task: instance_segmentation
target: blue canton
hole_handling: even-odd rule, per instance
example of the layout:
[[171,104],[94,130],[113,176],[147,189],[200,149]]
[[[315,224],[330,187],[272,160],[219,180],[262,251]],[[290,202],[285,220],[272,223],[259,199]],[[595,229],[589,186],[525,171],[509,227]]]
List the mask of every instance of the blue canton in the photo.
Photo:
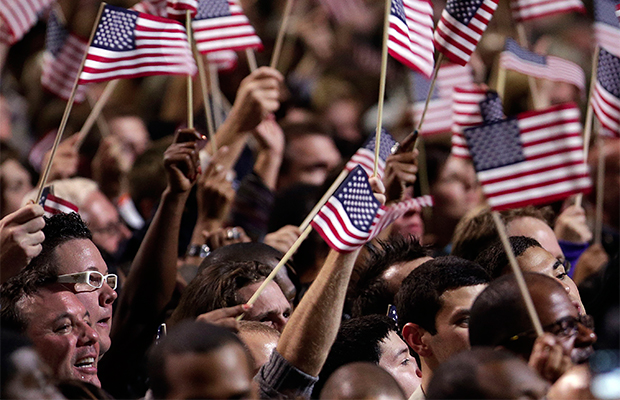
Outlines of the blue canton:
[[537,54],[522,48],[513,39],[507,38],[505,46],[505,51],[511,52],[521,59],[527,61],[535,63],[542,65],[546,65],[546,57],[542,55]]
[[48,18],[45,42],[46,49],[55,57],[56,57],[62,48],[68,36],[69,32],[64,28],[55,11],[53,9]]
[[225,17],[231,15],[228,0],[198,0],[197,13],[195,19],[204,19]]
[[620,22],[615,15],[616,0],[594,0],[594,13],[595,21],[603,23],[620,29]]
[[597,72],[597,79],[603,88],[614,96],[620,99],[620,59],[612,54],[601,48],[600,51]]
[[399,19],[406,25],[406,18],[404,8],[402,1],[403,0],[392,0],[391,2],[391,6],[390,13],[395,16]]
[[468,25],[471,20],[476,14],[483,2],[483,0],[448,0],[445,10],[454,18],[464,25]]
[[381,205],[374,196],[366,173],[360,165],[351,171],[347,177],[334,194],[335,198],[341,203],[347,215],[354,226],[361,231],[368,232]]
[[478,172],[526,161],[523,151],[520,139],[520,133],[517,119],[513,118],[508,120],[498,122],[479,126],[464,130],[464,134],[474,163],[475,168]]
[[104,10],[93,40],[92,46],[112,51],[130,51],[136,49],[135,40],[135,29],[139,13],[135,11],[129,10],[123,8],[106,5]]
[[[382,129],[380,145],[379,156],[384,162],[388,156],[392,154],[392,149],[396,143],[394,139],[386,130]],[[373,133],[367,140],[363,147],[364,148],[374,153],[375,151],[375,134]]]
[[[411,71],[413,83],[412,93],[414,93],[414,102],[421,102],[425,101],[427,97],[430,90],[431,80],[419,73]],[[439,92],[437,84],[430,99],[439,99]]]
[[387,316],[395,322],[398,327],[398,317],[396,307],[395,305],[390,304],[388,307],[388,309]]
[[485,99],[479,103],[483,120],[485,123],[489,123],[502,120],[506,117],[503,112],[503,106],[500,98],[496,91],[488,91]]

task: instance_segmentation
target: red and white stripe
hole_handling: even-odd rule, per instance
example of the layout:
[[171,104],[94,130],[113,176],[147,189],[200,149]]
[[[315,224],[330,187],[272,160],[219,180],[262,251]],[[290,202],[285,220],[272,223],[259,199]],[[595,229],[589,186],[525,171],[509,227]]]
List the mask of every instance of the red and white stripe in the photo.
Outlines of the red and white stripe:
[[579,12],[585,14],[586,10],[584,5],[581,0],[511,0],[510,4],[513,17],[516,22],[520,22],[545,17],[557,14],[571,12]]
[[498,4],[499,0],[484,0],[477,12],[468,25],[465,25],[455,19],[444,9],[434,34],[435,47],[454,63],[461,65],[465,65],[469,60],[488,25]]
[[597,44],[611,53],[620,58],[620,29],[605,23],[599,22],[594,22],[594,33]]
[[248,18],[243,13],[242,6],[235,0],[228,0],[231,15],[225,17],[202,19],[197,19],[192,22],[193,35],[196,42],[196,46],[199,51],[204,54],[209,52],[225,50],[243,50],[249,48],[263,49],[262,41],[257,35]]
[[597,81],[592,95],[591,104],[594,112],[604,129],[606,136],[611,136],[620,137],[620,99],[610,93]]
[[521,114],[517,117],[523,151],[526,161],[476,173],[491,207],[495,210],[500,210],[547,203],[562,199],[574,194],[588,191],[591,187],[588,166],[584,162],[582,131],[579,109],[574,103],[564,104],[540,111],[532,111]]
[[[368,176],[372,176],[374,172],[374,165],[375,153],[372,151],[364,147],[360,147],[347,163],[345,166],[345,170],[350,171],[354,169],[358,164],[362,167]],[[385,162],[380,156],[379,159],[377,169],[377,174],[380,179],[382,179],[384,174],[385,168]]]
[[87,59],[80,77],[80,84],[105,81],[115,79],[129,79],[143,76],[169,74],[178,75],[195,75],[197,68],[189,45],[184,27],[178,22],[156,16],[140,13],[137,19],[135,32],[136,46],[134,50],[116,52],[90,46]]
[[375,237],[388,226],[411,210],[420,211],[424,207],[431,207],[434,205],[432,196],[428,195],[424,195],[416,198],[409,199],[390,205],[384,206],[385,213],[379,218],[376,224],[371,230],[371,238]]
[[197,0],[167,0],[166,8],[167,10],[167,17],[173,19],[185,19],[188,10],[190,11],[190,15],[193,19],[197,12]]
[[2,36],[4,42],[11,45],[20,40],[37,22],[41,13],[49,7],[50,7],[54,0],[0,0],[0,24],[4,33]]
[[65,200],[50,193],[48,193],[44,202],[43,206],[46,216],[50,217],[57,214],[64,213],[70,213],[74,212],[77,213],[79,212],[78,207],[70,202]]
[[238,56],[234,51],[230,50],[222,50],[220,51],[212,52],[205,54],[209,64],[216,64],[218,71],[226,72],[234,70],[237,66],[238,60]]
[[549,80],[556,82],[563,82],[571,84],[579,88],[583,94],[585,90],[585,74],[582,68],[577,64],[561,58],[553,56],[546,56],[546,65],[542,65],[534,62],[529,62],[520,58],[513,53],[508,51],[503,51],[500,56],[500,66],[506,69],[515,71],[527,75]]
[[404,8],[406,23],[393,14],[389,15],[388,44],[388,50],[391,55],[412,70],[418,71],[428,77],[431,77],[434,68],[433,19],[433,10],[432,5],[429,0],[402,0]]
[[[469,64],[464,66],[452,64],[445,64],[439,68],[435,88],[440,98],[432,99],[429,104],[420,135],[427,136],[448,132],[452,125],[452,113],[453,91],[456,86],[468,85],[473,84],[473,70]],[[417,124],[420,120],[424,107],[425,101],[418,101],[413,104],[414,119]]]
[[452,145],[451,153],[456,157],[466,158],[470,158],[470,154],[468,148],[463,132],[464,129],[475,126],[480,125],[483,121],[480,109],[480,102],[486,99],[487,88],[479,84],[455,87],[453,93],[452,122],[453,120],[452,129],[453,134],[451,139]]
[[[74,84],[77,77],[82,60],[88,48],[88,42],[72,33],[69,33],[63,46],[55,58],[49,51],[44,52],[41,81],[43,87],[55,95],[65,100],[69,99]],[[85,100],[86,86],[78,86],[74,101],[80,103]]]

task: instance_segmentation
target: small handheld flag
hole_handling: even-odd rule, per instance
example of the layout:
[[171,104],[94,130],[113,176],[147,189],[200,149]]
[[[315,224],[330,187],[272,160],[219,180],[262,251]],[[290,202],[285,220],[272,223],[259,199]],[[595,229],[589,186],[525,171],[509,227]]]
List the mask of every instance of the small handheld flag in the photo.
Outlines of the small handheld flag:
[[586,13],[585,7],[581,0],[511,0],[510,4],[512,12],[513,19],[518,23],[525,21],[541,18],[563,13],[572,12]]
[[430,78],[434,67],[433,22],[433,13],[432,4],[427,0],[391,0],[391,6],[389,20],[389,27],[388,48],[389,54],[411,69],[419,72]]
[[50,186],[46,186],[43,190],[42,194],[39,200],[38,204],[42,206],[45,212],[45,216],[51,217],[51,216],[62,213],[71,213],[73,212],[78,213],[78,207],[70,202],[63,199],[52,194]]
[[179,22],[122,8],[106,5],[104,9],[89,50],[80,79],[80,84],[105,81],[120,78],[127,79],[152,75],[195,75],[197,68],[187,38],[185,28]]
[[499,0],[448,0],[434,34],[435,47],[449,59],[456,64],[463,65],[467,64],[470,58],[488,25],[498,4]]
[[579,108],[575,104],[569,103],[552,107],[545,110],[525,112],[516,117],[471,128],[465,129],[464,133],[479,181],[492,209],[499,210],[542,204],[562,199],[574,194],[590,191],[591,183],[587,166],[584,161]]
[[263,45],[242,9],[237,0],[199,0],[197,13],[192,23],[197,50],[203,54],[215,51],[226,50],[241,50],[249,48],[262,49]]
[[597,78],[591,100],[592,109],[602,125],[604,133],[609,133],[614,136],[620,137],[620,58],[601,48],[599,55],[597,71]]
[[[374,132],[367,140],[362,147],[360,147],[345,166],[345,171],[351,171],[359,164],[369,176],[372,176],[374,171],[375,149],[376,138]],[[392,153],[392,149],[397,142],[395,140],[387,131],[382,130],[380,143],[378,167],[378,175],[381,180],[384,173],[386,160]]]
[[620,57],[620,21],[615,15],[614,16],[617,4],[617,0],[594,0],[594,16],[595,20],[594,25],[594,34],[598,45],[616,56]]
[[0,3],[0,40],[5,43],[11,45],[19,41],[37,22],[40,15],[55,1],[51,0],[2,0]]

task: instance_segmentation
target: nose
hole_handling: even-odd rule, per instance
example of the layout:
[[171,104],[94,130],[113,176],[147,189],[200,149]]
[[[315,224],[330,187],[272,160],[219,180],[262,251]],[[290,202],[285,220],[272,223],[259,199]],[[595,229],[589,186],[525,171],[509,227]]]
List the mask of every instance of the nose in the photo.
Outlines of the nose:
[[105,306],[114,302],[118,296],[117,292],[113,289],[106,283],[104,283],[102,287],[98,290],[100,290],[99,301],[100,306],[104,307]]
[[280,332],[282,332],[284,328],[287,323],[289,318],[282,315],[278,315],[274,320],[274,327]]
[[578,325],[578,332],[577,336],[575,340],[575,347],[587,347],[593,345],[597,340],[597,336],[592,329],[589,328],[580,323]]
[[99,340],[99,336],[95,330],[90,326],[86,323],[84,321],[81,325],[81,331],[78,343],[82,346],[92,345],[96,344]]

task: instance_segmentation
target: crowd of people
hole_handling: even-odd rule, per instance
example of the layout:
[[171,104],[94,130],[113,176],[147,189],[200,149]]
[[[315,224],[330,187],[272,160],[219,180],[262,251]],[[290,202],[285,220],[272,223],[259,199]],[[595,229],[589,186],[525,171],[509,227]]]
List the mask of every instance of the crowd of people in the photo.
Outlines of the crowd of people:
[[[371,241],[352,252],[336,252],[313,230],[255,300],[249,301],[303,232],[299,227],[353,154],[375,130],[384,3],[377,0],[297,0],[294,5],[277,68],[260,67],[250,72],[245,53],[239,53],[234,69],[222,69],[207,89],[217,129],[210,138],[199,80],[196,76],[192,102],[187,101],[185,76],[153,76],[120,81],[90,133],[83,138],[79,131],[106,84],[88,85],[85,103],[75,104],[46,182],[54,196],[75,206],[79,212],[57,212],[37,199],[39,177],[47,164],[66,102],[43,89],[40,79],[46,51],[46,14],[17,44],[0,45],[1,82],[0,95],[0,289],[2,398],[175,399],[206,398],[439,399],[488,398],[607,399],[620,397],[619,317],[620,138],[593,139],[588,160],[593,180],[604,169],[604,182],[576,203],[574,196],[548,205],[507,210],[499,213],[544,333],[538,334],[481,188],[471,161],[451,154],[451,132],[419,137],[415,146],[410,72],[395,60],[389,59],[384,125],[400,143],[386,160],[384,176],[369,178],[376,198],[385,204],[431,194],[433,207],[413,207]],[[524,25],[535,52],[572,59],[589,75],[593,54],[591,2],[585,1],[588,14],[561,14]],[[504,108],[507,115],[573,100],[586,110],[587,98],[573,85],[538,79],[535,103],[524,75],[507,75]],[[497,58],[506,37],[515,36],[508,3],[502,1],[470,62],[476,82],[492,85],[497,75]],[[256,53],[259,65],[268,65],[286,0],[242,0],[243,9],[264,43],[264,51]],[[100,0],[60,0],[53,5],[64,14],[68,30],[88,38]],[[188,104],[193,104],[194,128],[187,128]],[[130,8],[137,0],[115,0],[112,4]],[[433,1],[436,21],[446,2]]]

